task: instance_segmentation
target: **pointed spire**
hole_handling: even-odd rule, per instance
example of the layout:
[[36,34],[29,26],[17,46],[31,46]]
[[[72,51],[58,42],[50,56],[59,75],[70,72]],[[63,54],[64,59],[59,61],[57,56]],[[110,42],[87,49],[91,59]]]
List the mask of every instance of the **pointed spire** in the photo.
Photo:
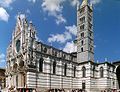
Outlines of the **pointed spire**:
[[88,5],[88,0],[83,0],[81,6],[81,7],[87,5]]

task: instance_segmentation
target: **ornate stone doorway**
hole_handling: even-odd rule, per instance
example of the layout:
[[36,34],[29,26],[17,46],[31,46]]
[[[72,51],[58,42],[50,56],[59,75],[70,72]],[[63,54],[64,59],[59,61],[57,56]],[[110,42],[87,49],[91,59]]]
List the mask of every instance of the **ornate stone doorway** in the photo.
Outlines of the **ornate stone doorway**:
[[118,83],[119,90],[120,88],[120,65],[119,65],[116,70],[116,74]]

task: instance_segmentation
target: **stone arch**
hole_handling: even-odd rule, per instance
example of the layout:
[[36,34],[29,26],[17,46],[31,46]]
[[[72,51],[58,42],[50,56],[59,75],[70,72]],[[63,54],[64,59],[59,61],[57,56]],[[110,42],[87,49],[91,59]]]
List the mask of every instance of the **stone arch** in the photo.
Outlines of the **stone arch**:
[[117,65],[116,72],[116,73],[118,84],[119,90],[120,88],[120,64],[118,67]]

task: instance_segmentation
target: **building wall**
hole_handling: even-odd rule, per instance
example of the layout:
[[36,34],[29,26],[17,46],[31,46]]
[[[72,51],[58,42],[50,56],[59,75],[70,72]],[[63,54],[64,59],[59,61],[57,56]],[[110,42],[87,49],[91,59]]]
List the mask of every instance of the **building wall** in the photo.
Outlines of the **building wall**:
[[[82,84],[84,81],[86,88],[84,89],[88,92],[96,92],[96,91],[100,92],[101,90],[110,89],[116,89],[116,75],[114,71],[113,73],[113,66],[109,65],[106,63],[102,64],[98,64],[89,62],[87,62],[83,64],[77,65],[76,70],[76,77],[74,78],[73,76],[72,65],[68,63],[68,65],[70,65],[67,69],[67,76],[64,76],[63,70],[64,72],[64,66],[62,66],[62,62],[64,61],[59,61],[58,60],[57,65],[61,65],[56,67],[56,73],[55,75],[53,74],[52,73],[53,70],[52,69],[53,66],[51,64],[51,68],[50,68],[50,64],[46,63],[45,62],[49,62],[50,63],[50,61],[44,61],[44,65],[43,72],[44,73],[38,72],[39,73],[28,72],[27,75],[27,86],[29,87],[33,87],[37,88],[42,87],[46,89],[53,88],[51,89],[59,88],[57,89],[62,89],[62,88],[71,90],[72,89],[82,89]],[[83,75],[82,67],[85,67],[86,69],[86,75],[84,78]],[[100,67],[103,67],[103,77],[100,77]],[[95,66],[94,75],[93,77],[93,66]],[[50,73],[50,69],[51,69],[51,75]]]
[[[22,88],[35,88],[42,92],[45,92],[45,90],[52,89],[63,89],[71,91],[73,89],[84,89],[84,87],[87,92],[101,92],[101,90],[110,89],[108,88],[115,89],[119,86],[118,85],[116,75],[115,65],[111,64],[107,62],[103,63],[99,63],[93,62],[94,60],[94,55],[93,50],[94,49],[90,50],[90,46],[93,46],[93,33],[91,33],[91,37],[89,35],[90,30],[88,28],[88,22],[93,22],[91,17],[91,21],[88,21],[88,9],[91,8],[87,5],[85,9],[85,14],[82,15],[78,14],[77,18],[85,16],[85,27],[87,30],[85,29],[84,31],[85,38],[83,39],[85,44],[81,46],[81,40],[81,34],[78,34],[78,40],[77,44],[78,48],[77,49],[77,53],[67,53],[37,41],[35,38],[36,34],[35,33],[35,29],[32,24],[33,23],[27,24],[26,19],[24,19],[20,21],[20,19],[17,20],[16,26],[12,36],[12,41],[8,47],[7,52],[7,56],[6,61],[7,59],[6,78],[6,87],[9,88],[13,87],[13,89]],[[18,50],[17,52],[17,48],[16,44],[19,39],[21,43],[19,52]],[[101,70],[100,70],[102,66],[103,70],[103,75],[101,78]],[[85,51],[81,52],[81,47],[83,47]],[[80,27],[78,19],[78,23],[77,27],[79,28]],[[54,62],[56,63],[55,67],[53,70]],[[66,70],[66,75],[65,72],[65,65],[67,65]],[[82,30],[78,29],[78,32],[82,32]],[[83,77],[83,70],[85,75]],[[43,61],[44,62],[40,63],[42,59]],[[80,14],[80,11],[76,12]],[[22,26],[22,28],[20,24],[24,24]],[[91,43],[90,44],[90,40],[91,38]],[[55,70],[55,73],[52,72]]]
[[[38,89],[40,87],[45,87],[49,89],[49,88],[56,89],[54,88],[61,89],[63,88],[71,90],[73,88],[79,88],[78,85],[77,77],[78,73],[77,68],[76,69],[76,77],[74,77],[73,68],[73,66],[75,66],[74,62],[73,64],[67,61],[63,61],[58,59],[54,59],[53,57],[53,59],[42,57],[44,59],[43,66],[43,70],[41,73],[39,70],[39,65],[36,66],[38,66],[37,69],[38,70],[35,74],[35,72],[27,72],[27,86],[30,87],[36,87],[37,85]],[[53,74],[53,64],[54,60],[56,63],[56,72],[57,73]],[[64,75],[65,70],[64,69],[65,64],[67,64],[66,75]],[[39,64],[39,60],[38,63],[36,64]],[[32,81],[31,79],[32,77]]]

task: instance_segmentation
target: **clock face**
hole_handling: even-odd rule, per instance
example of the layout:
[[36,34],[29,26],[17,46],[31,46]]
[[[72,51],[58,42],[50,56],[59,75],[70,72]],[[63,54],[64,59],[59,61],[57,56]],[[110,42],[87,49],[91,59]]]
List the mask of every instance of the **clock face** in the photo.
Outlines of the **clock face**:
[[19,52],[20,48],[20,40],[17,40],[16,43],[16,51]]

